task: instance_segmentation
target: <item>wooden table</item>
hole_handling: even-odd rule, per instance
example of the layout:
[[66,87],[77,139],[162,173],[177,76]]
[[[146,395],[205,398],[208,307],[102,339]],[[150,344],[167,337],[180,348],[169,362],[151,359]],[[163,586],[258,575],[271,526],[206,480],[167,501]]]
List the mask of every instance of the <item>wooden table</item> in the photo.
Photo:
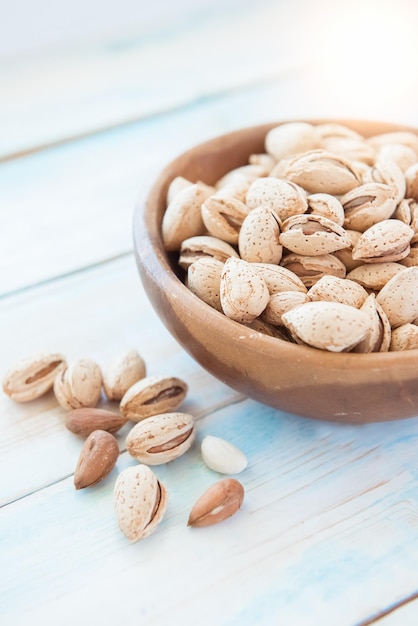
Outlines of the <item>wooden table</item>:
[[[385,84],[372,54],[368,70],[377,72],[372,86],[358,71],[356,78],[345,72],[344,44],[350,40],[350,18],[364,5],[354,1],[346,12],[329,3],[285,2],[230,2],[206,6],[166,18],[132,25],[128,33],[112,33],[4,60],[0,67],[0,191],[2,219],[0,234],[0,368],[3,373],[17,358],[41,350],[61,351],[70,359],[89,355],[103,367],[115,355],[135,347],[145,359],[149,374],[179,375],[190,385],[184,408],[197,419],[198,439],[192,450],[176,461],[154,469],[171,493],[167,513],[154,535],[131,545],[118,529],[113,510],[113,484],[119,472],[135,462],[125,450],[126,425],[118,436],[121,454],[112,474],[96,487],[76,492],[72,475],[83,441],[64,428],[65,411],[57,406],[52,393],[29,404],[16,404],[3,394],[0,399],[1,436],[0,441],[0,623],[4,626],[28,624],[59,625],[81,624],[257,626],[261,625],[314,626],[417,625],[418,619],[418,419],[362,426],[324,423],[276,411],[239,395],[208,374],[175,342],[154,313],[141,286],[132,251],[132,217],[134,204],[142,200],[161,167],[178,153],[200,141],[235,128],[265,121],[310,117],[364,117],[418,125],[415,75],[408,66],[409,81],[398,81],[399,74],[390,70],[391,89]],[[221,436],[238,445],[248,457],[248,467],[239,477],[247,492],[241,512],[222,524],[202,530],[185,526],[191,506],[204,489],[221,477],[203,464],[198,445],[205,433]],[[401,0],[397,5],[406,30],[399,30],[411,46],[410,29],[414,23]],[[343,40],[337,56],[324,45],[336,46],[339,37]],[[384,10],[373,17],[382,29]],[[390,48],[395,60],[401,46]]]

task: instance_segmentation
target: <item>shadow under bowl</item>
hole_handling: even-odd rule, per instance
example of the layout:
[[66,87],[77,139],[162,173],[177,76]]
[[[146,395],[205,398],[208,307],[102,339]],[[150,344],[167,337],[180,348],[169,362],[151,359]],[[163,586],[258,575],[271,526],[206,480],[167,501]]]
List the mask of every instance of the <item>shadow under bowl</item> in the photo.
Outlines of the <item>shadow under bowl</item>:
[[[283,411],[311,418],[354,423],[365,423],[408,418],[418,415],[418,350],[367,354],[333,353],[295,344],[257,332],[228,318],[199,299],[183,283],[177,265],[177,254],[167,253],[162,243],[161,228],[169,183],[178,175],[194,181],[201,180],[211,185],[229,170],[247,163],[250,154],[264,152],[264,139],[267,131],[280,122],[243,129],[212,139],[189,150],[172,161],[161,173],[150,191],[145,204],[136,205],[134,217],[134,247],[138,269],[145,290],[156,312],[172,335],[200,365],[224,383],[246,396]],[[366,136],[400,130],[417,131],[409,127],[386,123],[354,120],[303,120],[314,124],[328,122],[342,123]]]

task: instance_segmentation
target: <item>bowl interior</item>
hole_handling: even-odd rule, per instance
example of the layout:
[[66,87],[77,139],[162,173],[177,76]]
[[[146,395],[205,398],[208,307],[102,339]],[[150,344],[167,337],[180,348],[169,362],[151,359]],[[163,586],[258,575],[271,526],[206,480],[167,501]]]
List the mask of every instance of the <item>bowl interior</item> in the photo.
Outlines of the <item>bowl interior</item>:
[[[196,146],[172,161],[160,175],[150,191],[145,205],[136,206],[134,224],[134,245],[139,272],[146,291],[157,313],[169,330],[184,348],[207,370],[235,389],[261,402],[289,412],[315,418],[341,421],[366,422],[411,417],[418,414],[417,351],[363,354],[347,353],[333,353],[298,345],[262,334],[229,319],[200,300],[185,287],[181,270],[177,266],[177,253],[167,253],[162,242],[161,225],[166,205],[166,197],[169,184],[177,176],[212,184],[231,169],[247,163],[249,154],[264,152],[264,139],[266,132],[278,123],[273,123],[239,130]],[[415,130],[405,126],[379,122],[352,120],[303,120],[314,124],[328,122],[342,123],[366,136],[400,130]]]

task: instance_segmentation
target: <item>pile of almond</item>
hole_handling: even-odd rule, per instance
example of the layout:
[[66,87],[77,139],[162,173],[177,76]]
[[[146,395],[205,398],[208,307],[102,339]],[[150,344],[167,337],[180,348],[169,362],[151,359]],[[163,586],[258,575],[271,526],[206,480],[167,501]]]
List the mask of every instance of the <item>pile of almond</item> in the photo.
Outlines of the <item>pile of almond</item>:
[[274,127],[265,136],[265,153],[250,155],[246,164],[228,172],[212,185],[178,176],[169,185],[161,235],[166,249],[178,253],[178,263],[186,274],[185,281],[190,290],[202,300],[231,319],[274,337],[329,351],[377,352],[418,349],[418,136],[410,131],[389,132],[367,138],[347,127],[336,123],[311,124],[295,121]]
[[[138,463],[120,472],[114,485],[114,506],[119,527],[129,540],[136,541],[150,535],[161,521],[167,508],[168,496],[166,488],[149,467],[173,461],[189,450],[196,440],[196,425],[192,414],[176,411],[186,397],[189,388],[181,378],[170,376],[147,376],[145,363],[139,353],[133,350],[113,360],[103,371],[95,361],[85,358],[68,363],[61,353],[44,353],[25,357],[13,365],[3,378],[3,391],[15,402],[29,402],[53,390],[58,404],[66,410],[65,425],[68,430],[85,439],[74,471],[74,485],[77,490],[95,485],[106,478],[113,470],[121,453],[115,434],[129,422],[133,423],[126,437],[126,450]],[[198,500],[192,508],[188,521],[189,526],[208,526],[227,519],[241,508],[244,496],[244,489],[241,483],[232,477],[215,482]],[[222,474],[236,474],[246,469],[247,460],[243,453],[231,443],[215,436],[205,436],[201,443],[202,458],[209,469]],[[108,400],[118,402],[118,411],[97,407],[103,390]]]

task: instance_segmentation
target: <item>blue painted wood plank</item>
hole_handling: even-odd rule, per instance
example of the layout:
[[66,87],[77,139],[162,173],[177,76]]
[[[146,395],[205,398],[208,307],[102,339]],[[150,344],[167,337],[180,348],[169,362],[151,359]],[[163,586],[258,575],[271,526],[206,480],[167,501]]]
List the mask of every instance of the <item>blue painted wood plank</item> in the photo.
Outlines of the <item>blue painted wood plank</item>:
[[[227,402],[233,401],[240,395],[217,381],[196,364],[179,346],[159,320],[145,295],[137,272],[133,255],[124,258],[25,292],[0,301],[0,318],[2,322],[2,351],[0,358],[0,379],[17,358],[41,351],[62,352],[70,360],[84,356],[95,359],[102,368],[115,356],[133,348],[137,349],[144,358],[149,375],[181,376],[190,387],[183,409],[199,415]],[[66,430],[63,424],[66,411],[59,407],[52,392],[36,401],[17,405],[4,394],[0,394],[1,429],[0,454],[0,506],[46,486],[72,474],[82,445],[82,440]],[[117,403],[106,403],[103,395],[100,404],[116,412],[119,408]],[[120,446],[124,450],[127,427],[119,435]],[[207,396],[200,396],[200,389],[205,389]]]
[[9,61],[0,66],[2,132],[0,140],[0,156],[5,156],[151,115],[185,105],[203,96],[241,88],[298,68],[304,63],[304,50],[294,38],[290,25],[294,23],[300,7],[270,0],[263,0],[257,3],[230,0],[220,5],[194,11],[141,27],[129,33],[118,33],[92,40]]
[[[129,545],[118,529],[113,515],[112,488],[116,473],[133,462],[126,453],[118,462],[117,469],[104,483],[89,491],[75,493],[70,479],[7,507],[0,517],[2,544],[2,558],[6,566],[2,587],[6,601],[1,608],[7,624],[30,615],[46,624],[70,624],[99,609],[109,623],[118,617],[130,625],[139,614],[143,624],[165,624],[169,614],[173,623],[235,625],[303,624],[352,626],[416,589],[418,495],[415,444],[418,433],[418,419],[370,426],[350,426],[323,423],[282,413],[248,400],[212,413],[198,423],[199,438],[192,450],[177,461],[153,469],[170,490],[170,501],[167,515],[154,535],[139,544]],[[199,441],[207,433],[223,436],[241,447],[248,456],[249,466],[239,477],[247,491],[242,510],[225,523],[206,529],[186,529],[187,513],[201,491],[221,476],[205,467],[199,453]],[[117,602],[112,593],[117,587]]]
[[162,167],[172,158],[192,145],[216,135],[241,127],[292,115],[290,94],[296,82],[291,80],[268,84],[228,96],[206,97],[194,104],[167,115],[156,116],[128,126],[66,144],[0,165],[0,213],[5,217],[0,234],[0,295],[129,252],[132,248],[132,217],[134,206],[138,198],[143,199]]

